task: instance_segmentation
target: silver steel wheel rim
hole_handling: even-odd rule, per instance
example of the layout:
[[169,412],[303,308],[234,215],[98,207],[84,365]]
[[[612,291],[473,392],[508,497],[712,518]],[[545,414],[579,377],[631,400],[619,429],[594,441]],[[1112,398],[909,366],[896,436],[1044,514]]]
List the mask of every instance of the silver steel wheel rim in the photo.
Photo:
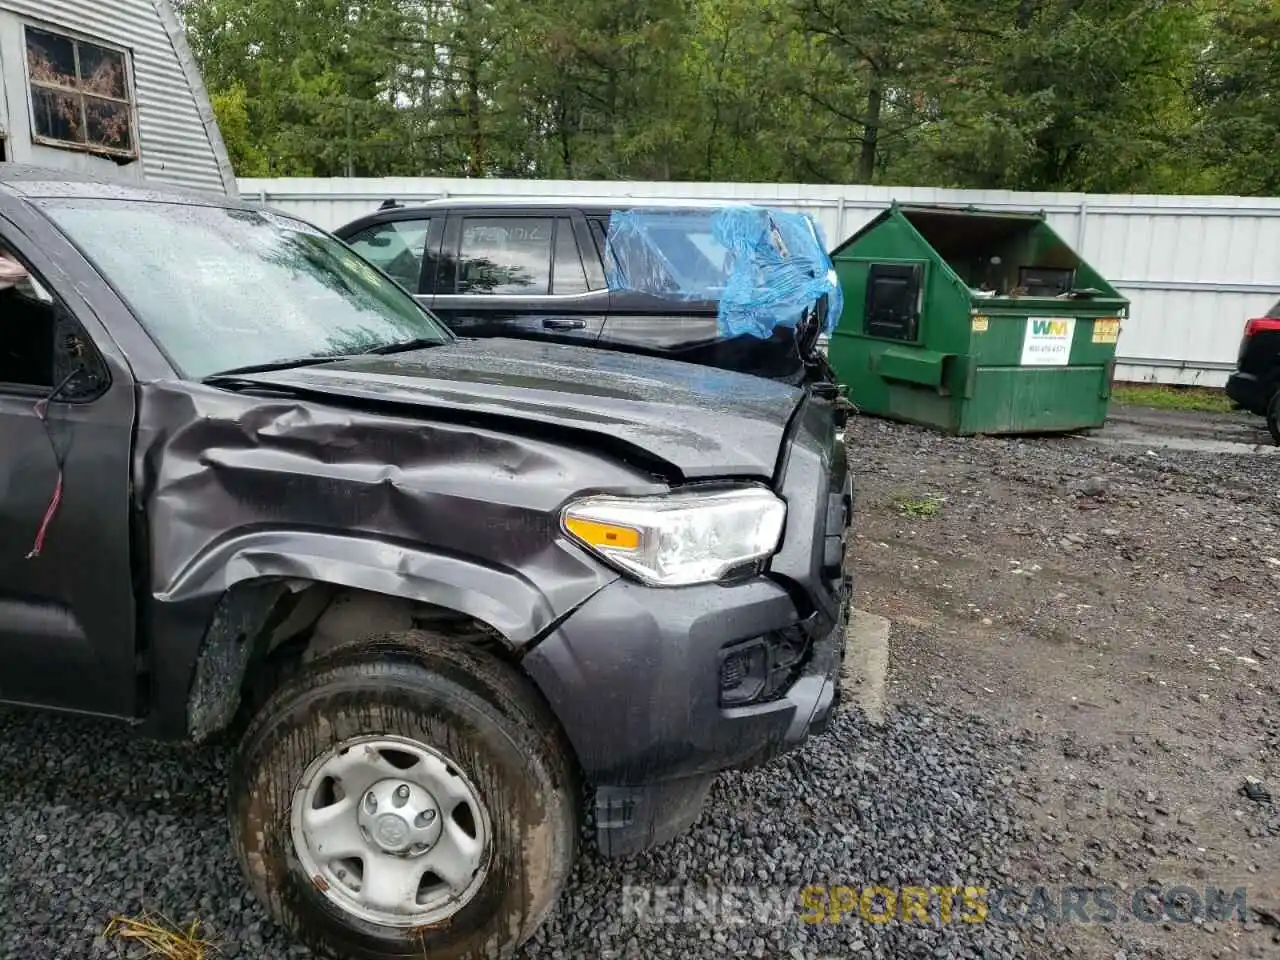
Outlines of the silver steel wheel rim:
[[454,915],[473,898],[487,877],[492,839],[491,820],[477,790],[458,765],[428,745],[400,736],[376,735],[351,738],[328,750],[309,765],[294,792],[291,814],[292,841],[301,866],[317,890],[346,913],[365,921],[386,927],[409,928],[443,922]]

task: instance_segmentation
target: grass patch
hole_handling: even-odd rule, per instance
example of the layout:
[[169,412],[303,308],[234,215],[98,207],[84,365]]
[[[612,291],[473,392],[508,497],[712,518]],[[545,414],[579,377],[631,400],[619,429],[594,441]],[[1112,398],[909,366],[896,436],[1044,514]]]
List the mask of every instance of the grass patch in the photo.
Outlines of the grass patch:
[[899,496],[894,499],[894,505],[900,514],[912,518],[930,518],[937,515],[941,508],[942,502],[940,498],[934,496],[918,497]]
[[115,938],[139,944],[146,950],[145,956],[170,960],[210,960],[211,954],[217,953],[215,944],[200,935],[200,921],[193,921],[186,930],[179,929],[163,919],[144,914],[137,918],[122,917],[114,918],[103,933],[107,939]]
[[1166,410],[1217,413],[1229,412],[1234,408],[1224,391],[1205,387],[1183,387],[1159,384],[1114,384],[1112,391],[1113,401],[1120,404],[1140,406]]

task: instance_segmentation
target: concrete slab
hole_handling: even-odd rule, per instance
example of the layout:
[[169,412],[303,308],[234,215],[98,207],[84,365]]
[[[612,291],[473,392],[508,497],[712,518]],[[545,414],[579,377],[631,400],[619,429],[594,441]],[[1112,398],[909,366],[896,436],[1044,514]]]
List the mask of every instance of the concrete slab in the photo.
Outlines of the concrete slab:
[[848,700],[862,709],[871,723],[878,725],[883,723],[886,706],[885,682],[888,662],[888,642],[891,622],[885,618],[855,609],[852,613],[846,640],[846,654],[841,681],[842,693]]

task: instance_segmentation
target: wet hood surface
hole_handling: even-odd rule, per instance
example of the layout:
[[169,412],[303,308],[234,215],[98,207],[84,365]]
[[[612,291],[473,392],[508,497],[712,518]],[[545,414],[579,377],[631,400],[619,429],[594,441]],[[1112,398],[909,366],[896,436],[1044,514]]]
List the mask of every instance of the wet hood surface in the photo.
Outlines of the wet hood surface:
[[495,338],[462,341],[397,355],[357,357],[298,369],[244,375],[236,379],[307,394],[321,401],[367,403],[422,410],[425,418],[434,410],[487,419],[500,418],[565,432],[627,446],[667,462],[687,479],[733,476],[772,477],[790,418],[804,394],[801,388],[709,367],[571,346]]

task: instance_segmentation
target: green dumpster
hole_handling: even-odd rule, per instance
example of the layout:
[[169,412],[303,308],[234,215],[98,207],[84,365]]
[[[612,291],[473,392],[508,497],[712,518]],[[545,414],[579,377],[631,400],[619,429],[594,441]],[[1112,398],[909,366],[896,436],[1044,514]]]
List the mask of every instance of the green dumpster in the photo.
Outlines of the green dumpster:
[[843,292],[843,313],[828,345],[828,360],[861,412],[929,426],[959,435],[1062,432],[1102,426],[1108,411],[1118,335],[1130,304],[1052,230],[1042,213],[1010,213],[895,203],[831,253]]

